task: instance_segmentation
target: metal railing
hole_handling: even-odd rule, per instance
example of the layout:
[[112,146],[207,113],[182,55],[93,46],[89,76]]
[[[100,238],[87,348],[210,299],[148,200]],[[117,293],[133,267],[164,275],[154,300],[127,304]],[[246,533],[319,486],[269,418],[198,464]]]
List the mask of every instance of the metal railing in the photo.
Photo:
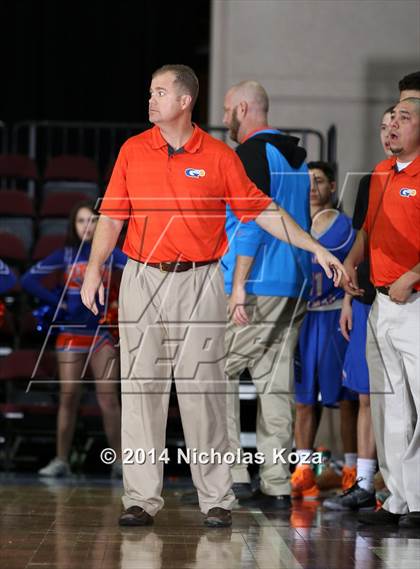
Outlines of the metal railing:
[[[46,163],[51,156],[62,154],[80,154],[93,158],[97,164],[100,171],[105,172],[108,167],[115,159],[119,149],[125,140],[131,136],[150,128],[150,124],[142,123],[110,123],[55,121],[25,121],[16,123],[11,128],[10,144],[9,151],[22,153],[34,158],[42,171]],[[312,159],[324,160],[336,156],[336,143],[335,126],[329,128],[326,135],[317,130],[306,128],[278,127],[285,133],[299,137],[302,145],[307,149],[311,148]],[[201,125],[203,129],[226,142],[227,136],[227,129],[221,126]]]

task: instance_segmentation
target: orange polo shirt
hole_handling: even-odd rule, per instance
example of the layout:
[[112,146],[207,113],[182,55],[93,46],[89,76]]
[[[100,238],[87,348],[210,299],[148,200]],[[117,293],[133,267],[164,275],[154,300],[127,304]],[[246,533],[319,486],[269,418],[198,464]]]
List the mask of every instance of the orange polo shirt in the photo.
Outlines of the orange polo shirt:
[[[392,157],[380,162],[376,167],[372,175],[370,185],[368,210],[363,228],[368,233],[371,268],[371,280],[375,286],[389,286],[402,275],[420,262],[420,156],[400,172],[396,171],[396,158]],[[414,288],[420,291],[420,282]]]
[[168,144],[162,136],[159,127],[155,127],[129,139],[122,146],[100,208],[100,213],[115,219],[130,219],[123,250],[131,258],[145,262],[186,261],[205,261],[219,258],[226,252],[228,243],[225,231],[226,203],[230,206],[238,218],[248,221],[257,217],[272,201],[250,181],[237,154],[224,143],[212,137],[196,126],[191,137],[184,146],[181,153],[168,154]]

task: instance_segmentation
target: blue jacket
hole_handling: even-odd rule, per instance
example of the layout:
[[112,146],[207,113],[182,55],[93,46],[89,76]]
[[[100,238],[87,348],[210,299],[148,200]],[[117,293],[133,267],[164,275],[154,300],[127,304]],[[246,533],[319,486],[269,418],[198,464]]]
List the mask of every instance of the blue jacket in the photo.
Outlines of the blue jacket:
[[[255,257],[246,285],[247,293],[262,296],[302,297],[308,299],[311,286],[311,261],[310,254],[287,243],[278,240],[260,228],[255,222],[241,223],[234,215],[229,206],[227,206],[226,230],[229,241],[229,250],[222,260],[226,293],[231,294],[236,255]],[[308,231],[311,223],[310,218],[309,198],[310,184],[307,167],[305,163],[306,153],[304,149],[298,146],[298,139],[284,134],[277,130],[268,129],[256,132],[236,149],[243,163],[246,171],[251,180],[280,206],[287,211],[304,230]]]

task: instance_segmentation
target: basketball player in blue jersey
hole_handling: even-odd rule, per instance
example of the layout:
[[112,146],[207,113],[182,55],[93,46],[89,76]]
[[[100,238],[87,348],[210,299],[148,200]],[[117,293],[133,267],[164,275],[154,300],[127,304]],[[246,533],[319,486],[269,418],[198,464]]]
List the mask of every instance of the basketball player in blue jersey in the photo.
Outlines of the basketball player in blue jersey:
[[[115,346],[115,341],[105,326],[100,326],[106,311],[104,310],[96,317],[82,303],[80,292],[91,249],[91,244],[97,220],[91,202],[81,202],[75,207],[70,216],[69,230],[66,247],[55,251],[28,270],[21,279],[22,286],[31,294],[54,308],[60,307],[60,324],[55,346],[58,363],[58,373],[60,381],[60,400],[57,421],[57,456],[45,467],[39,471],[40,476],[53,477],[61,477],[70,475],[70,468],[68,462],[82,388],[82,374],[88,358],[95,379],[96,395],[103,417],[105,431],[110,445],[116,452],[117,456],[121,455],[120,441],[121,415],[117,383],[119,379],[118,355]],[[114,250],[104,264],[102,277],[106,290],[108,290],[112,268],[123,269],[127,258],[118,248]],[[61,272],[65,284],[64,293],[47,289],[43,281],[45,277],[57,271]],[[113,466],[112,476],[121,477],[121,462],[117,461]]]
[[[354,394],[342,386],[342,372],[347,343],[340,330],[339,322],[344,290],[335,288],[331,279],[326,277],[314,258],[312,261],[312,285],[311,296],[299,336],[295,373],[296,410],[295,441],[300,460],[292,476],[292,498],[317,499],[319,495],[319,489],[316,484],[314,471],[307,462],[307,458],[312,452],[317,426],[315,406],[320,395],[323,406],[334,407],[339,403],[341,416],[341,433],[345,457],[342,482],[343,488],[351,487],[355,482],[357,398]],[[308,164],[311,181],[310,205],[312,222],[311,235],[340,259],[345,259],[355,239],[355,232],[350,218],[334,208],[334,197],[336,186],[333,168],[326,162],[312,162]]]

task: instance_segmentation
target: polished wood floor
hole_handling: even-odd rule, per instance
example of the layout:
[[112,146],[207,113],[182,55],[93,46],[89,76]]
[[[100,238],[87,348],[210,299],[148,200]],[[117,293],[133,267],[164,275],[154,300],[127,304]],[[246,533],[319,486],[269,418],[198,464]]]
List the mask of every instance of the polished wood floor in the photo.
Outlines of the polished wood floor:
[[415,530],[381,529],[360,529],[354,515],[325,512],[320,504],[295,504],[291,512],[276,515],[264,514],[258,510],[237,509],[234,513],[232,529],[208,529],[203,526],[203,519],[197,507],[181,505],[179,497],[186,488],[183,481],[168,481],[165,493],[166,504],[155,520],[155,525],[150,528],[121,528],[116,524],[120,509],[121,483],[102,479],[75,478],[67,481],[45,484],[33,476],[21,476],[10,474],[0,476],[0,569],[182,569],[420,569],[420,535]]

